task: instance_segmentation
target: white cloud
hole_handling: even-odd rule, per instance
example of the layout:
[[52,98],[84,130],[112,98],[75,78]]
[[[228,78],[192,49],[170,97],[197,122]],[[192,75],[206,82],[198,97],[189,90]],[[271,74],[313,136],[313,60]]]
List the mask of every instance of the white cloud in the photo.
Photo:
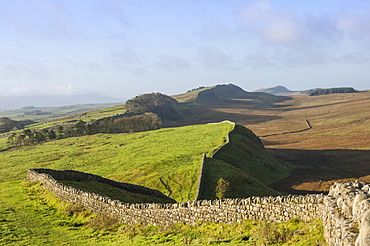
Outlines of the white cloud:
[[48,78],[53,75],[53,71],[48,68],[44,63],[28,61],[25,61],[21,59],[2,59],[0,62],[0,73],[4,79],[8,79],[21,78],[31,80],[38,80]]
[[[67,38],[72,38],[81,36],[82,32],[77,27],[74,22],[74,17],[64,4],[60,1],[35,0],[23,1],[16,0],[14,1],[9,1],[9,3],[6,7],[6,11],[1,12],[5,21],[22,35],[28,38],[40,38],[44,39]],[[15,12],[19,14],[16,15],[12,14]]]
[[216,47],[212,46],[206,46],[208,47],[203,47],[199,49],[198,56],[201,62],[207,67],[215,69],[232,69],[232,59],[225,53],[220,50]]
[[[270,0],[255,1],[241,8],[238,12],[237,16],[241,22],[240,27],[246,38],[246,42],[253,40],[257,43],[254,50],[251,50],[246,53],[243,60],[244,64],[254,64],[255,67],[282,66],[304,66],[347,62],[351,63],[359,60],[364,61],[363,56],[360,52],[370,55],[370,46],[367,41],[370,41],[370,18],[368,14],[359,15],[351,10],[339,14],[332,12],[313,14],[304,14],[304,12],[299,13],[289,8],[278,8],[272,5]],[[370,62],[370,56],[368,57],[367,62]]]
[[97,10],[103,14],[103,15],[112,17],[116,19],[125,25],[129,25],[130,23],[125,12],[123,8],[123,2],[125,1],[119,0],[104,0],[102,1],[96,5]]
[[247,34],[253,37],[259,38],[268,43],[288,45],[293,44],[300,41],[303,37],[302,29],[300,27],[300,20],[296,13],[288,10],[280,10],[274,9],[270,2],[266,0],[261,0],[253,3],[241,9],[238,13],[238,17],[240,18],[243,28]]
[[174,56],[174,55],[163,54],[159,56],[158,60],[157,65],[163,69],[169,71],[175,71],[184,69],[188,69],[190,68],[190,64],[184,59],[179,57]]
[[123,68],[126,69],[134,65],[141,63],[141,55],[136,51],[130,47],[126,47],[125,49],[121,50],[114,50],[110,52],[111,62],[115,67]]

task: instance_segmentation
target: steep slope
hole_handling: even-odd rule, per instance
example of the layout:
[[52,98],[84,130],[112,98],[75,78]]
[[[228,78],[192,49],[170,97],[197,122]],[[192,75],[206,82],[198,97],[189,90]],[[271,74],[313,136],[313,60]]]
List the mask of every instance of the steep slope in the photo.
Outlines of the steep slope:
[[[221,198],[219,193],[221,192],[223,197],[233,198],[242,197],[247,197],[253,194],[257,196],[261,196],[278,195],[279,193],[267,186],[272,183],[288,176],[291,167],[287,164],[275,158],[264,148],[260,141],[253,132],[237,124],[234,129],[229,134],[229,143],[225,145],[209,158],[206,158],[204,165],[201,189],[199,192],[199,198],[206,199],[210,199]],[[220,182],[224,182],[224,186]]]

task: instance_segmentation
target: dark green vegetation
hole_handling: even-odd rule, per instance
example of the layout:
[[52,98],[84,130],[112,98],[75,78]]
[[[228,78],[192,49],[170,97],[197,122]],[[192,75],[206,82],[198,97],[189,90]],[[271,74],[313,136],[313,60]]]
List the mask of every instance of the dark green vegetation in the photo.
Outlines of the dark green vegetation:
[[158,129],[163,125],[160,119],[156,114],[149,112],[140,115],[136,115],[129,117],[124,117],[116,119],[113,117],[106,118],[102,120],[88,123],[81,120],[64,128],[61,124],[56,128],[50,128],[50,130],[46,128],[39,130],[35,130],[25,129],[21,134],[12,133],[7,139],[7,143],[8,147],[31,145],[33,145],[52,140],[78,136],[93,135],[99,133],[129,133],[146,131]]
[[264,223],[257,221],[244,221],[240,223],[225,224],[207,223],[200,223],[196,225],[190,225],[178,224],[168,227],[136,225],[126,225],[118,224],[114,218],[98,217],[82,208],[70,203],[66,203],[58,199],[38,184],[30,184],[15,181],[6,183],[0,183],[0,245],[7,245],[97,245],[160,245],[203,245],[207,244],[228,245],[259,245],[263,244],[274,245],[324,245],[323,230],[319,220],[308,224],[295,219],[285,223]]
[[309,92],[309,96],[314,96],[330,94],[337,93],[355,93],[359,91],[357,91],[351,87],[339,87],[341,88],[336,88],[320,89],[316,89],[310,93]]

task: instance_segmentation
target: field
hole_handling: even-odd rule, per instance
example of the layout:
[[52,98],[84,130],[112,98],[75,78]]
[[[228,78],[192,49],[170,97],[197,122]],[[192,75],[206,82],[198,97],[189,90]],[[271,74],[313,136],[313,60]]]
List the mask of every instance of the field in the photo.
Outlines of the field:
[[[193,103],[181,104],[178,110],[189,117],[177,124],[191,124],[211,122],[215,120],[231,120],[252,130],[256,135],[260,137],[265,147],[277,157],[293,165],[295,169],[284,181],[280,181],[271,187],[283,192],[301,194],[309,192],[325,192],[334,181],[359,179],[366,182],[370,182],[370,128],[370,91],[348,94],[335,94],[319,96],[311,96],[305,95],[286,97],[284,101],[271,104],[263,103],[250,99],[236,99],[229,103],[215,103],[211,105]],[[312,128],[308,129],[306,120],[308,120]]]

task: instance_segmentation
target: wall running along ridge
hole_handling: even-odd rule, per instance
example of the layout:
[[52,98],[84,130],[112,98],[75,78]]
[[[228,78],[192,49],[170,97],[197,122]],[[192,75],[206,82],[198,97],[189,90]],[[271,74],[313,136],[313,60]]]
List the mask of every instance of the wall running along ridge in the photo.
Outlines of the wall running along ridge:
[[[325,239],[331,245],[341,246],[348,245],[366,246],[370,245],[370,186],[360,182],[342,183],[336,183],[331,187],[328,195],[283,196],[271,197],[252,197],[240,199],[210,200],[189,201],[182,203],[154,204],[128,204],[92,193],[83,191],[58,183],[57,179],[62,180],[67,177],[72,178],[77,172],[80,179],[83,173],[69,170],[63,171],[58,171],[47,169],[29,169],[28,174],[29,181],[39,181],[49,190],[65,201],[75,203],[88,209],[95,213],[117,218],[123,223],[134,224],[139,223],[165,226],[179,223],[194,224],[199,221],[222,223],[240,222],[245,219],[258,220],[270,222],[283,222],[293,218],[297,218],[307,221],[319,218],[323,221]],[[148,191],[158,194],[153,190],[143,187],[143,191]],[[100,177],[95,175],[86,174],[86,177]],[[126,188],[131,186],[126,184]]]

